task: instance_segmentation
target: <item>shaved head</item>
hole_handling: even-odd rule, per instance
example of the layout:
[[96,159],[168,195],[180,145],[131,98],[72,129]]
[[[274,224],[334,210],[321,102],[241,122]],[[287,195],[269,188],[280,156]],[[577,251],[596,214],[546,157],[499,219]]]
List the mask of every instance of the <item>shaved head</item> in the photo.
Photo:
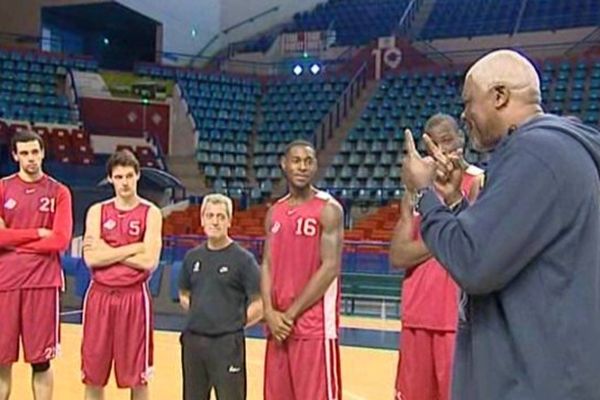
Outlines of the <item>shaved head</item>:
[[536,70],[530,61],[524,56],[513,50],[498,50],[490,53],[478,60],[467,72],[462,95],[464,104],[463,118],[468,129],[468,133],[476,148],[481,151],[488,151],[493,149],[503,137],[520,125],[534,116],[542,114],[541,101],[540,80]]
[[502,86],[508,89],[515,98],[530,104],[541,104],[541,98],[540,81],[538,73],[532,63],[522,55],[515,51],[511,50],[498,50],[490,53],[478,60],[469,70],[466,76],[466,81],[470,80],[484,90],[489,90],[495,87]]

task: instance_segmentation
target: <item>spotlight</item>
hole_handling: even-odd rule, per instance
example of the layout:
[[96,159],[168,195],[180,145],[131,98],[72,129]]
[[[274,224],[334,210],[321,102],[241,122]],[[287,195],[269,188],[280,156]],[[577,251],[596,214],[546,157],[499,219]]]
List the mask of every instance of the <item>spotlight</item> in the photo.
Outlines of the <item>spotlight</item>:
[[314,75],[316,75],[321,71],[321,67],[318,64],[314,63],[310,68],[310,72]]
[[303,73],[303,69],[301,65],[295,65],[293,69],[293,71],[294,75],[298,76],[302,74]]
[[103,40],[104,45],[107,45],[107,47],[110,43],[109,39],[106,37],[104,37]]

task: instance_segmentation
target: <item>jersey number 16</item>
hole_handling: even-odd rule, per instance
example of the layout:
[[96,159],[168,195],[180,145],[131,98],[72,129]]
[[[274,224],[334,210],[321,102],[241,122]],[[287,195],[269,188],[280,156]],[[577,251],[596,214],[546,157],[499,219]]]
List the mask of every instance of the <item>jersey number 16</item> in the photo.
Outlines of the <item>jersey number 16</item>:
[[317,221],[313,218],[298,218],[297,223],[295,234],[300,235],[311,237],[315,236],[317,233]]

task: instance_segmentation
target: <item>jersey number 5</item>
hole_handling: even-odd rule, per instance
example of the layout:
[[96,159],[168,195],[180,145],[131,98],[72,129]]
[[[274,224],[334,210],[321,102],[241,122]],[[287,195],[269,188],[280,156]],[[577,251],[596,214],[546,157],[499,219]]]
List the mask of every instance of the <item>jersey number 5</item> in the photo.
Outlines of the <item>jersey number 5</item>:
[[130,221],[129,224],[129,229],[128,231],[129,235],[134,236],[138,236],[141,232],[141,230],[140,221]]
[[298,235],[302,235],[312,237],[317,234],[317,221],[313,218],[298,218],[297,223],[295,234]]

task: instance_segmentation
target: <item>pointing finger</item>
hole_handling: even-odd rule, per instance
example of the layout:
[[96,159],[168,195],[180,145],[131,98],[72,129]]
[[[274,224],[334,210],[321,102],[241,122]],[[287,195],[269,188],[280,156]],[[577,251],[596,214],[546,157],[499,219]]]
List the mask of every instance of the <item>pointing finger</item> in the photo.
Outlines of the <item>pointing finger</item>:
[[410,129],[406,129],[405,132],[405,138],[404,147],[407,154],[407,157],[411,157],[418,156],[418,152]]

